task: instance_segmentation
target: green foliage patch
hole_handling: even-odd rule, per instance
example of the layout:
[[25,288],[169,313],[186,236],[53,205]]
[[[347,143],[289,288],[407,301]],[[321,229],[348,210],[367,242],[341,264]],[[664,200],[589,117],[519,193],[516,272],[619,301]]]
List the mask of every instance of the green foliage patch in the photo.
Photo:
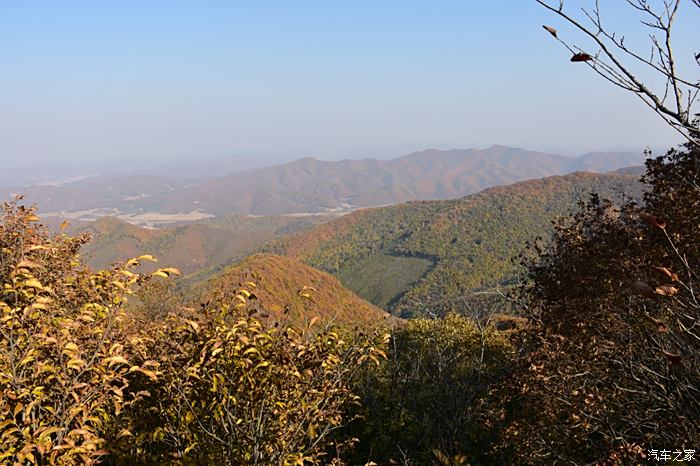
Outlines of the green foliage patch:
[[[400,299],[404,292],[428,273],[434,266],[434,261],[427,258],[396,255],[378,253],[367,257],[346,262],[336,274],[339,280],[348,288],[361,297],[371,302],[381,308],[389,308]],[[379,276],[383,280],[375,280]]]

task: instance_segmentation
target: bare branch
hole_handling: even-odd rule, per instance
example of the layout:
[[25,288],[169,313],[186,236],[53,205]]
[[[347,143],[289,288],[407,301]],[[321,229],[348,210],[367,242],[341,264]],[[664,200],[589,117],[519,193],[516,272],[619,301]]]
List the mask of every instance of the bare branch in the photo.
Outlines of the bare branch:
[[[647,59],[626,45],[624,36],[620,36],[606,27],[603,22],[599,1],[596,0],[592,10],[580,9],[591,25],[585,25],[564,10],[564,2],[560,0],[557,7],[544,0],[536,0],[540,5],[553,12],[590,38],[599,48],[598,53],[589,56],[582,48],[570,45],[559,35],[552,34],[556,40],[576,56],[587,55],[586,60],[571,60],[585,62],[594,72],[616,86],[636,95],[669,125],[694,144],[700,144],[700,131],[696,120],[691,119],[692,110],[700,90],[700,80],[693,81],[679,77],[672,45],[672,30],[680,5],[680,0],[665,0],[658,10],[653,9],[646,0],[625,0],[629,6],[647,17],[639,22],[655,31],[661,31],[662,39],[658,38],[654,33],[650,34],[651,50],[650,57]],[[626,55],[664,77],[664,85],[658,94],[648,85],[621,59]],[[694,5],[700,7],[700,0],[693,0]],[[695,58],[700,65],[700,53]]]

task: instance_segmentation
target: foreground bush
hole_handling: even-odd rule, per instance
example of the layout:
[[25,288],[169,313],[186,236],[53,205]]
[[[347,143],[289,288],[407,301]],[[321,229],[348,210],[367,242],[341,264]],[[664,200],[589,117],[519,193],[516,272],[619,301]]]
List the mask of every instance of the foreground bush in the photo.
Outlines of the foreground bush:
[[[177,305],[165,289],[152,281],[178,272],[166,267],[144,277],[134,271],[141,261],[155,259],[146,255],[111,269],[93,273],[81,264],[77,251],[88,238],[52,234],[39,224],[34,210],[14,203],[4,204],[0,224],[0,280],[3,286],[0,301],[0,464],[8,464],[266,464],[324,464],[332,462],[346,442],[332,441],[329,434],[349,421],[348,408],[358,401],[348,382],[367,363],[377,364],[383,357],[380,332],[348,344],[332,329],[315,329],[313,320],[307,328],[280,328],[253,318],[254,283],[242,284],[232,303],[220,309],[197,312],[167,307]],[[127,304],[137,290],[136,307]]]
[[392,460],[404,464],[464,464],[475,459],[488,441],[474,410],[480,397],[507,372],[514,354],[506,335],[493,327],[464,316],[450,315],[443,319],[422,318],[409,321],[402,328],[396,329],[387,348],[387,359],[379,367],[369,366],[356,381],[357,391],[362,400],[361,417],[353,426],[352,432],[359,440],[350,463],[361,464],[370,460],[384,464]]
[[[259,320],[225,308],[216,314],[170,318],[150,342],[161,368],[158,380],[144,387],[153,395],[133,406],[130,429],[133,436],[127,462],[141,461],[149,464],[176,461],[191,464],[329,464],[334,457],[327,455],[344,446],[331,443],[329,434],[348,422],[347,411],[358,399],[350,389],[349,380],[366,362],[382,359],[383,353],[368,341],[350,346],[335,331],[291,328],[266,328]],[[238,295],[240,305],[248,299],[250,292],[243,287]]]
[[619,209],[594,196],[568,224],[560,225],[552,245],[529,265],[532,282],[526,293],[536,326],[529,336],[530,355],[524,359],[505,399],[496,400],[493,407],[511,406],[509,426],[502,433],[497,456],[524,463],[548,463],[559,459],[576,464],[598,462],[620,463],[641,461],[649,449],[696,450],[700,432],[700,304],[697,292],[700,281],[700,158],[697,146],[688,145],[685,150],[671,150],[666,156],[648,161],[645,180],[651,187],[642,209],[630,202]]
[[124,267],[92,273],[80,265],[76,255],[85,238],[54,237],[38,224],[35,211],[11,203],[3,205],[0,226],[0,280],[2,287],[0,298],[0,463],[5,464],[92,464],[106,454],[106,436],[123,409],[142,395],[130,390],[130,381],[148,370],[131,362],[136,359],[146,361],[139,353],[141,341],[128,335],[123,306],[140,277],[130,271],[138,262],[132,261]]

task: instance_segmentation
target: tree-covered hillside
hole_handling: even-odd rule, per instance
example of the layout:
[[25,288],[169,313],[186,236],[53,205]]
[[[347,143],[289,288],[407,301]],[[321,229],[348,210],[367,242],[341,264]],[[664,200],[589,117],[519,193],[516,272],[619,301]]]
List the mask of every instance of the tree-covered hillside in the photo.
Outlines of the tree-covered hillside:
[[506,286],[517,280],[521,270],[518,259],[526,244],[540,236],[548,237],[552,231],[551,221],[569,212],[592,192],[618,199],[625,195],[638,199],[643,188],[635,176],[620,174],[597,174],[578,172],[570,175],[550,177],[489,189],[477,194],[456,200],[412,202],[399,205],[359,211],[313,229],[284,238],[269,246],[268,250],[300,258],[305,262],[335,275],[349,288],[375,304],[401,316],[419,315],[427,312],[441,314],[451,310],[462,311],[477,300],[481,310],[494,304],[495,296],[489,293],[493,287]]
[[215,277],[198,287],[210,306],[235,304],[235,296],[242,283],[251,282],[257,283],[253,294],[261,304],[260,311],[262,315],[283,323],[306,324],[316,316],[321,323],[347,324],[352,325],[383,322],[388,314],[349,291],[333,276],[310,267],[294,259],[270,254],[255,254],[235,265],[228,267]]
[[[81,253],[88,264],[94,268],[104,268],[117,261],[122,261],[145,252],[156,255],[161,262],[180,269],[186,275],[199,271],[198,277],[205,277],[226,265],[242,259],[263,244],[283,235],[310,228],[330,219],[330,217],[318,216],[292,217],[288,216],[254,217],[240,215],[213,218],[187,224],[154,230],[133,225],[113,217],[106,217],[90,223],[78,225],[69,231],[73,233],[89,233],[93,240],[84,246]],[[146,265],[144,270],[154,269],[155,265]]]

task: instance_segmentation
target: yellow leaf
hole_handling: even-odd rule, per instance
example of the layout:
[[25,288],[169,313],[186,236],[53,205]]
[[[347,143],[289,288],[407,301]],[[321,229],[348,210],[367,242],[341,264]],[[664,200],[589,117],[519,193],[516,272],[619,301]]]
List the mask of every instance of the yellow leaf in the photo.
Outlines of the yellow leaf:
[[43,289],[43,287],[40,282],[36,279],[34,278],[30,278],[32,279],[29,279],[24,282],[24,286],[29,287],[31,287],[37,289]]
[[155,372],[143,368],[138,366],[134,366],[130,368],[129,373],[132,373],[137,371],[142,373],[148,377],[152,380],[157,380],[157,376],[156,376]]
[[75,343],[71,342],[67,343],[64,347],[63,353],[66,354],[72,354],[80,352],[78,347]]
[[169,267],[167,268],[159,269],[164,272],[170,276],[171,275],[179,276],[181,275],[181,271],[180,273],[179,269],[173,267]]
[[190,320],[186,320],[186,321],[192,328],[195,332],[198,332],[199,330],[199,325],[197,322]]
[[130,259],[125,263],[125,267],[128,268],[135,266],[136,266],[139,264],[137,260],[135,259]]
[[149,254],[144,254],[146,255],[142,255],[136,258],[139,261],[144,260],[146,261],[157,262],[157,260],[154,256]]
[[78,370],[82,368],[85,364],[85,363],[86,362],[81,359],[77,358],[72,358],[74,359],[70,359],[67,363],[67,367],[71,369],[75,369]]
[[113,356],[104,359],[103,362],[108,364],[108,366],[112,366],[114,364],[122,364],[127,365],[130,363],[124,357],[120,356]]
[[22,268],[30,269],[41,268],[42,266],[34,262],[27,259],[22,259],[16,266],[17,269]]

